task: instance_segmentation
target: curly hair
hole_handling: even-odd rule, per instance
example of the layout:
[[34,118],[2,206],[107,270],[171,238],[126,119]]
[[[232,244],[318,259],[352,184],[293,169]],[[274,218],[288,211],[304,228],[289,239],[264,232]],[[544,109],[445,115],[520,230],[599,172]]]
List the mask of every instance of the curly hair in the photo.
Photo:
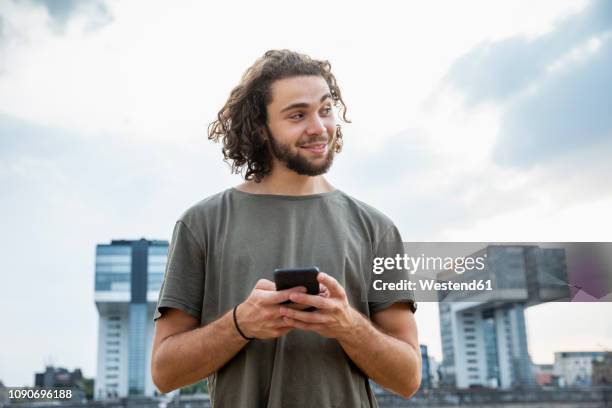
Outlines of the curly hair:
[[[261,57],[244,73],[239,84],[232,90],[228,99],[215,120],[208,127],[208,139],[218,142],[222,140],[224,160],[232,167],[232,173],[244,173],[244,179],[259,182],[271,171],[271,156],[267,142],[260,131],[266,127],[267,119],[267,105],[272,102],[271,86],[274,81],[295,76],[311,75],[323,77],[329,87],[334,106],[339,108],[340,116],[345,123],[350,123],[346,116],[347,108],[342,98],[340,89],[331,70],[331,64],[326,60],[317,60],[303,54],[288,50],[269,50]],[[336,153],[340,153],[342,146],[342,134],[340,125],[337,125],[336,136],[333,148]]]

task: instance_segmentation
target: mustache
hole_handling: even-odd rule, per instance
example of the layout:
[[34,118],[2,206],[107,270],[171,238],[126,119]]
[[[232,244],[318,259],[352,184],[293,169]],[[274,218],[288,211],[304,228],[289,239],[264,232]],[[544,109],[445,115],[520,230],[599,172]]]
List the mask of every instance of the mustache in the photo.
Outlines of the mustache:
[[331,138],[326,136],[318,136],[316,137],[298,142],[298,145],[304,145],[318,143],[324,143],[328,144]]

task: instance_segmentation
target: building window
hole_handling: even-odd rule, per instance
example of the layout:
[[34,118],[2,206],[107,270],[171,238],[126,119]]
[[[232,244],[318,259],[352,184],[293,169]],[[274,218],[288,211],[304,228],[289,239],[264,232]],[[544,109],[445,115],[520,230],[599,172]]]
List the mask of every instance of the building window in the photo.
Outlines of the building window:
[[473,328],[464,328],[464,332],[475,332],[475,329]]
[[468,371],[473,372],[478,372],[478,368],[476,367],[468,367]]
[[467,360],[468,364],[473,363],[471,364],[476,364],[477,362],[477,360],[475,359],[469,359]]
[[472,356],[476,356],[478,354],[474,351],[469,351],[465,354]]

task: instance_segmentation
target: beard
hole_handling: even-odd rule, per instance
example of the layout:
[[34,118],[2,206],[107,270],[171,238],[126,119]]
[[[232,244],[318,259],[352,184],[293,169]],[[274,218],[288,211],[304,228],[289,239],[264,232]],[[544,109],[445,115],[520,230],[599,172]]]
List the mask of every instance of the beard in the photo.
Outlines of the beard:
[[[300,175],[317,176],[326,173],[332,165],[335,152],[335,134],[332,139],[332,143],[328,143],[328,150],[322,162],[318,163],[301,154],[299,150],[293,153],[290,145],[278,142],[268,128],[270,150],[273,156],[286,166],[289,169]],[[301,142],[303,143],[311,143],[317,141],[316,137],[311,140]]]

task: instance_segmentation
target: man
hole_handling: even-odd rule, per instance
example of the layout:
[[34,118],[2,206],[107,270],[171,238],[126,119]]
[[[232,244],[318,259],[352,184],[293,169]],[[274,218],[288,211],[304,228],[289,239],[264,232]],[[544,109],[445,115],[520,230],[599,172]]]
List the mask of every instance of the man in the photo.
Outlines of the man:
[[[176,224],[169,249],[167,268],[155,314],[156,326],[152,357],[152,378],[160,391],[167,392],[207,378],[214,407],[377,407],[368,377],[389,390],[409,398],[420,386],[421,359],[414,316],[415,306],[412,292],[391,300],[368,298],[372,257],[381,255],[382,242],[402,242],[396,227],[385,215],[333,187],[324,177],[343,141],[332,108],[339,107],[346,122],[346,108],[328,62],[314,60],[297,52],[268,50],[246,73],[209,129],[209,139],[223,142],[223,153],[235,172],[244,171],[246,182],[203,200],[186,211]],[[303,286],[277,292],[272,278],[274,268],[306,266],[318,265],[321,295],[307,295]],[[313,306],[316,311],[301,310]]]

